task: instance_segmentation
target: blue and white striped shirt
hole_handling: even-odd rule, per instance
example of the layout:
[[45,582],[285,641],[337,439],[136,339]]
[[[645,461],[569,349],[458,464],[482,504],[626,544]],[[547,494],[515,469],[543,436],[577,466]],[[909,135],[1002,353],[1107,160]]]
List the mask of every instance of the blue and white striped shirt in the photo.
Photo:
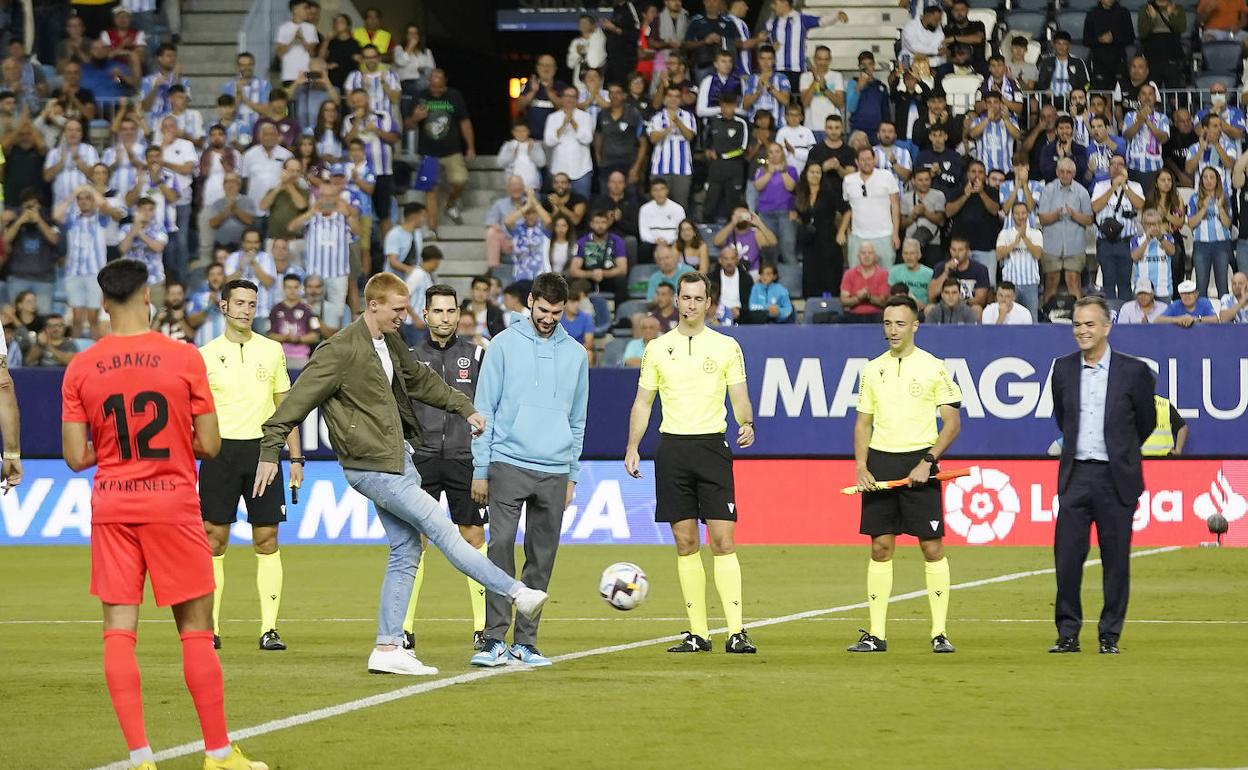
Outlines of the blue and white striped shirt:
[[[1162,144],[1146,126],[1141,128],[1128,143],[1127,160],[1128,169],[1145,173],[1158,171],[1163,167]],[[1151,115],[1149,121],[1155,127],[1168,135],[1171,129],[1170,120],[1163,114],[1155,110]],[[1123,134],[1138,120],[1138,112],[1133,111],[1126,114],[1123,121]]]
[[[387,112],[375,112],[366,118],[370,126],[366,133],[363,129],[358,136],[364,143],[366,156],[376,174],[380,176],[388,176],[393,174],[392,165],[393,147],[382,140],[378,132],[393,132],[397,130],[393,119]],[[354,114],[349,114],[343,121],[342,134],[345,139],[350,133],[354,120]]]
[[84,216],[75,201],[68,209],[65,225],[67,244],[65,274],[70,277],[83,276],[94,276],[103,268],[107,260],[106,235],[110,218],[98,212],[89,216]]
[[357,177],[365,183],[375,185],[376,181],[376,175],[371,163],[367,159],[361,164],[346,164],[348,173],[346,191],[352,195],[352,205],[356,206],[360,216],[372,217],[374,213],[371,196],[363,191],[357,183]]
[[1055,58],[1054,66],[1054,70],[1050,84],[1050,92],[1056,96],[1066,96],[1072,91],[1072,85],[1070,77],[1069,59],[1063,60]]
[[386,86],[397,92],[400,88],[400,82],[394,71],[386,69],[371,73],[364,73],[359,70],[352,71],[347,77],[344,83],[343,93],[348,94],[357,89],[362,89],[368,94],[370,110],[376,113],[384,113],[393,117],[395,113],[395,107],[386,91]]
[[[741,47],[738,54],[734,72],[739,75],[746,75],[752,72],[751,50],[747,48]],[[737,31],[739,41],[748,41],[752,36],[751,32],[747,24],[741,19],[730,14],[726,14],[726,18],[733,24]]]
[[[1141,260],[1133,263],[1131,281],[1134,287],[1142,277],[1152,281],[1155,297],[1174,297],[1172,284],[1170,258],[1157,242],[1150,242]],[[1147,237],[1143,235],[1138,235],[1131,239],[1130,246],[1132,253]],[[1173,236],[1167,232],[1163,232],[1160,238],[1173,246],[1175,242]]]
[[220,309],[219,303],[213,302],[213,293],[219,294],[219,290],[216,292],[206,289],[193,294],[187,304],[188,314],[204,313],[204,320],[195,332],[194,344],[198,347],[202,347],[225,333],[226,321]]
[[[1015,141],[1007,129],[1004,120],[989,121],[983,116],[974,119],[972,126],[977,126],[987,121],[988,124],[979,138],[974,140],[975,146],[974,157],[984,163],[987,171],[999,170],[1007,174],[1011,172]],[[1017,127],[1017,121],[1011,116],[1007,119]]]
[[310,219],[304,228],[305,248],[304,265],[308,274],[318,275],[326,279],[349,275],[350,269],[349,250],[352,239],[352,235],[346,218],[337,210],[326,216],[319,212]]
[[[1188,160],[1195,158],[1200,154],[1196,176],[1197,180],[1206,167],[1211,167],[1215,169],[1221,178],[1226,196],[1230,199],[1233,195],[1231,180],[1231,168],[1225,167],[1219,154],[1213,147],[1207,146],[1201,155],[1199,142],[1188,146],[1186,156]],[[1238,144],[1223,133],[1219,138],[1219,143],[1230,158],[1233,164],[1240,154]]]
[[176,203],[169,203],[159,188],[160,183],[166,185],[181,198],[182,187],[176,175],[167,169],[160,169],[159,174],[159,183],[153,183],[150,174],[146,169],[139,174],[137,181],[141,186],[137,198],[151,198],[155,203],[155,220],[162,225],[165,231],[170,232],[177,231]]
[[[1220,301],[1222,310],[1226,310],[1234,308],[1238,305],[1238,300],[1233,293],[1227,293],[1221,297]],[[1229,323],[1248,324],[1248,307],[1239,308]]]
[[[1218,242],[1231,240],[1230,230],[1224,226],[1218,216],[1218,212],[1225,206],[1219,206],[1217,199],[1210,199],[1204,218],[1192,229],[1193,241],[1198,242]],[[1187,212],[1189,219],[1197,214],[1199,193],[1192,196],[1188,203]]]
[[[238,97],[237,90],[237,79],[231,79],[222,86],[222,93],[227,95],[234,96],[236,100],[236,119],[244,119],[248,128],[252,127],[258,118],[258,114]],[[260,78],[254,77],[244,82],[242,91],[244,96],[252,102],[264,104],[269,101],[271,89],[271,82]]]
[[821,18],[794,10],[783,16],[775,16],[767,24],[767,30],[776,51],[776,69],[785,72],[800,72],[805,69],[806,59],[805,55],[807,34],[810,29],[820,26]]
[[[673,128],[661,142],[653,148],[651,158],[651,174],[661,176],[692,175],[692,152],[690,143],[679,130]],[[656,113],[650,120],[647,128],[648,132],[660,131],[668,128],[670,124],[668,113],[666,110]],[[696,131],[696,123],[692,115],[680,108],[677,112],[677,119],[691,130]]]
[[227,143],[243,152],[250,148],[254,139],[254,124],[257,116],[246,117],[236,114],[235,118],[225,127]]
[[[1006,180],[1001,184],[999,194],[1001,204],[1000,215],[1004,220],[1004,227],[1013,229],[1012,209],[1014,204],[1012,202],[1007,208],[1006,203],[1016,187],[1014,180]],[[1045,185],[1037,180],[1029,180],[1027,186],[1030,191],[1035,204],[1031,208],[1028,223],[1030,227],[1039,227],[1038,212]],[[1014,202],[1027,202],[1026,197],[1021,191]]]
[[[901,146],[893,145],[887,149],[880,145],[875,145],[873,149],[876,160],[876,168],[893,171],[897,168],[911,170],[913,166],[913,161],[908,151]],[[891,150],[896,161],[896,165],[888,159],[887,150]]]
[[130,155],[139,165],[134,164],[120,148],[118,143],[104,150],[101,161],[112,170],[109,185],[124,197],[135,184],[141,169],[142,160],[145,156],[146,143],[139,139],[130,146]]
[[[162,254],[151,250],[143,240],[136,234],[129,250],[122,256],[140,261],[146,264],[148,269],[148,277],[147,284],[152,285],[164,283],[165,277]],[[168,235],[158,220],[147,225],[142,232],[152,240],[168,244]],[[120,231],[123,239],[132,229],[134,225],[128,224],[122,227]]]
[[[760,75],[755,74],[743,79],[744,95],[759,94],[749,111],[749,119],[752,120],[759,111],[769,111],[772,115],[776,126],[783,125],[783,108],[779,101],[766,90]],[[770,79],[770,83],[777,91],[791,92],[791,85],[787,77],[779,72],[773,72]]]
[[155,12],[157,8],[157,4],[156,0],[121,0],[120,6],[132,14],[145,13],[151,13]]
[[[149,119],[162,117],[172,111],[169,96],[169,89],[174,83],[168,82],[167,77],[165,82],[157,87],[156,80],[162,75],[158,72],[143,78],[141,82],[140,95],[141,99],[146,99],[154,89],[156,94],[151,107],[147,112]],[[184,87],[189,98],[191,94],[190,79],[183,77],[177,83]]]
[[[1009,281],[1018,286],[1031,286],[1040,284],[1039,263],[1033,254],[1025,247],[1015,247],[1002,259],[1002,279]],[[998,246],[1013,244],[1017,234],[1017,229],[1011,216],[1006,222],[996,241]],[[1025,235],[1025,239],[1036,245],[1043,247],[1043,233],[1034,226],[1027,226]]]
[[[67,158],[60,171],[52,182],[53,204],[58,204],[70,197],[77,188],[88,184],[88,178],[79,168],[72,158]],[[86,143],[81,143],[77,145],[76,154],[81,161],[89,166],[93,165],[99,162],[98,154],[94,146]],[[44,169],[51,168],[61,161],[65,149],[64,144],[51,149],[45,158]]]
[[1073,128],[1073,141],[1086,147],[1090,147],[1092,142],[1087,114],[1085,112],[1085,117],[1081,118],[1072,114]]

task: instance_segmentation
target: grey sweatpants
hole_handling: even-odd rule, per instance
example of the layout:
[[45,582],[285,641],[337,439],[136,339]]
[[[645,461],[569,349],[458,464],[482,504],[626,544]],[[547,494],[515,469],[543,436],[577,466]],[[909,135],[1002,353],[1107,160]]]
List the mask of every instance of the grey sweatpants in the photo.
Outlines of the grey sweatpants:
[[[526,528],[524,541],[525,561],[520,579],[528,587],[545,591],[549,585],[559,542],[568,478],[566,474],[550,474],[531,470],[500,462],[491,462],[488,472],[490,512],[488,558],[507,575],[515,575],[515,543],[522,506],[526,506]],[[504,640],[512,621],[512,604],[507,597],[487,592],[485,636],[490,639]],[[513,643],[534,645],[536,641],[540,614],[531,619],[517,613]]]

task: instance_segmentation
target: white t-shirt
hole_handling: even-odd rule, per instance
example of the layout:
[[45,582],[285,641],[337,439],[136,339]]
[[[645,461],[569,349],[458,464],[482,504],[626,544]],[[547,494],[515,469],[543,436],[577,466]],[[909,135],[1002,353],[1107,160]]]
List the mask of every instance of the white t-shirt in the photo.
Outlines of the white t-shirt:
[[375,351],[379,358],[388,382],[393,383],[394,373],[393,361],[389,355],[384,335],[381,339],[372,339],[373,344]]
[[[806,110],[805,125],[813,131],[824,131],[826,120],[829,115],[840,115],[841,111],[829,98],[828,93],[845,91],[844,79],[841,73],[830,69],[824,76],[825,89],[824,93],[814,93],[809,106]],[[799,81],[799,88],[804,91],[814,82],[814,73],[807,71],[801,74]],[[800,94],[796,97],[800,100]]]
[[742,300],[740,290],[740,283],[741,269],[739,266],[733,276],[727,276],[721,268],[720,273],[720,304],[724,307],[731,309],[738,309],[742,307]]
[[[1005,325],[1029,325],[1033,323],[1030,311],[1016,302],[1006,316]],[[982,325],[991,325],[997,323],[1000,311],[1000,304],[995,302],[984,308],[982,316]]]
[[685,211],[682,206],[669,198],[661,205],[654,200],[650,200],[641,206],[639,210],[639,234],[642,242],[654,244],[660,238],[670,244],[676,239],[680,222],[686,218]]
[[187,140],[178,138],[163,147],[161,155],[162,159],[168,163],[181,164],[190,162],[192,170],[190,174],[185,174],[174,172],[179,185],[178,205],[191,205],[193,193],[192,184],[193,177],[198,173],[198,155],[193,144]]
[[262,145],[257,144],[247,150],[243,157],[241,176],[248,180],[247,195],[259,208],[260,202],[269,191],[279,183],[283,162],[292,157],[290,150],[276,144],[270,154]]
[[[306,22],[298,23],[289,20],[280,26],[276,35],[276,40],[278,44],[291,46],[281,58],[281,81],[294,81],[300,73],[306,71],[310,62],[310,55],[303,44],[316,41],[317,35],[315,27],[310,23]],[[299,44],[291,45],[298,35],[300,39]]]
[[787,164],[799,170],[804,169],[809,153],[815,142],[815,137],[811,129],[803,125],[793,127],[786,125],[777,130],[776,140],[785,150]]
[[[899,193],[900,189],[899,181],[892,171],[877,169],[864,181],[860,173],[855,172],[845,177],[843,183],[843,194],[852,211],[852,233],[860,239],[869,239],[888,237],[894,233],[890,196]],[[866,192],[864,197],[863,190],[864,184]]]

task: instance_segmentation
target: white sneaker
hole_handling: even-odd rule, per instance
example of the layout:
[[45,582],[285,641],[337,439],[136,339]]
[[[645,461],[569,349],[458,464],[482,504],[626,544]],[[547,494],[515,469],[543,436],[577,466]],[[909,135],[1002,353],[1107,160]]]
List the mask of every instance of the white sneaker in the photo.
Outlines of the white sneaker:
[[513,600],[516,610],[527,617],[533,618],[540,611],[548,598],[547,592],[522,586]]
[[438,673],[437,668],[422,664],[412,651],[399,648],[388,651],[379,651],[374,649],[370,655],[368,663],[368,673],[382,674],[425,675],[434,675]]

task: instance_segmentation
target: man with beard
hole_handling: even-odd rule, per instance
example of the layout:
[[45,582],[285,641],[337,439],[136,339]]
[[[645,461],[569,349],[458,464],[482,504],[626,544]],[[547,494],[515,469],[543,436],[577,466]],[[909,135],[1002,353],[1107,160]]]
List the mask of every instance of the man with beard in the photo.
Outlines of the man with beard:
[[955,0],[950,9],[950,18],[944,29],[950,47],[955,43],[962,44],[969,47],[971,52],[971,61],[977,69],[982,70],[985,62],[984,55],[984,45],[986,38],[985,26],[982,22],[969,20],[968,15],[969,6],[966,0]]
[[1074,141],[1074,124],[1072,118],[1067,115],[1061,115],[1057,121],[1057,137],[1045,146],[1041,152],[1040,175],[1044,182],[1053,181],[1057,175],[1057,162],[1063,158],[1070,158],[1075,162],[1077,178],[1083,178],[1088,166],[1088,148]]
[[[1195,187],[1194,176],[1186,172],[1187,152],[1191,145],[1198,142],[1199,137],[1196,124],[1190,111],[1185,108],[1177,108],[1173,114],[1170,137],[1163,146],[1164,167],[1174,176],[1176,187]],[[1125,141],[1122,153],[1125,157]]]
[[[1082,179],[1085,186],[1090,189],[1096,183],[1108,178],[1110,161],[1114,155],[1126,155],[1126,144],[1123,138],[1109,134],[1108,120],[1104,116],[1094,115],[1090,121],[1090,143],[1088,147],[1088,158],[1087,167]],[[1176,167],[1182,168],[1181,163],[1176,163]],[[1187,119],[1190,126],[1190,114]],[[1186,147],[1182,152],[1186,155]],[[1185,109],[1180,111],[1186,114]],[[1168,158],[1167,168],[1170,162]]]
[[1143,55],[1136,55],[1130,61],[1128,75],[1115,85],[1113,96],[1117,119],[1120,124],[1125,114],[1139,108],[1139,92],[1141,87],[1146,84],[1152,84],[1155,90],[1157,86],[1152,79],[1148,61]]
[[628,192],[625,173],[617,170],[608,175],[605,192],[594,198],[590,206],[591,211],[603,211],[607,213],[609,225],[609,231],[625,239],[626,245],[629,238],[633,239],[632,247],[635,252],[638,233],[638,205],[634,196]]
[[825,134],[823,140],[812,147],[807,157],[807,163],[817,163],[822,167],[825,174],[835,173],[842,178],[856,171],[856,152],[844,141],[845,125],[842,116],[833,114],[827,117],[824,124]]
[[587,280],[593,283],[596,291],[607,291],[613,293],[617,304],[627,300],[629,293],[627,276],[629,267],[625,242],[618,235],[609,232],[609,215],[603,211],[595,211],[590,218],[590,232],[577,241],[574,254],[568,264],[568,272],[571,277]]
[[920,110],[918,118],[913,127],[913,141],[920,150],[928,149],[933,144],[929,134],[938,123],[944,128],[946,145],[954,147],[961,143],[962,133],[962,121],[955,119],[947,104],[945,91],[937,87],[926,94],[926,109]]
[[166,284],[164,303],[151,322],[151,328],[165,336],[177,341],[193,342],[194,330],[188,322],[188,313],[185,303],[186,294],[184,285],[176,281],[171,281]]

